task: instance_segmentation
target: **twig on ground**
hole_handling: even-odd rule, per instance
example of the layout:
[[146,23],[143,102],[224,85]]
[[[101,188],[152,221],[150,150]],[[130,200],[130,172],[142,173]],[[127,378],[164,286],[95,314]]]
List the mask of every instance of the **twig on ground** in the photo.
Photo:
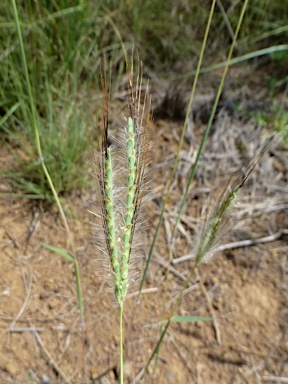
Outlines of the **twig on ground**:
[[[191,236],[184,228],[181,222],[179,222],[178,227],[179,232],[186,238],[187,242],[191,243]],[[173,226],[174,227],[176,220],[171,217],[170,220]],[[172,235],[170,236],[170,240],[168,244],[170,244],[171,239]],[[181,221],[183,221],[182,219],[181,217]],[[165,216],[164,217],[165,219]]]
[[12,333],[16,333],[33,332],[43,332],[44,330],[43,328],[27,327],[22,327],[20,328],[10,328],[5,331],[7,332]]
[[26,277],[25,276],[20,256],[19,259],[21,271],[24,287],[25,287],[26,295],[24,302],[18,313],[10,325],[9,329],[13,329],[14,326],[18,320],[19,320],[23,313],[28,303],[30,295],[32,284],[32,272],[30,268],[29,271],[29,285],[27,285]]
[[[141,293],[142,294],[147,294],[154,293],[158,291],[158,288],[157,287],[153,287],[151,288],[143,289]],[[133,292],[127,295],[127,299],[132,298],[136,296],[138,296],[139,292],[137,291],[135,292]]]
[[218,345],[221,345],[221,336],[220,331],[217,320],[215,312],[212,305],[210,297],[202,281],[201,275],[200,274],[198,270],[196,268],[196,274],[200,284],[200,287],[207,301],[208,307],[211,315],[216,338]]
[[[196,290],[199,284],[197,281],[196,283],[190,286],[186,289],[183,292],[182,298],[186,295],[192,291]],[[167,302],[166,306],[167,308],[173,303],[176,301],[178,296],[177,295],[173,297]]]
[[237,208],[237,212],[233,213],[233,217],[243,217],[248,214],[251,215],[251,213],[253,214],[253,218],[256,218],[264,214],[277,212],[278,211],[282,211],[287,209],[288,208],[288,204],[285,203],[273,204],[274,199],[265,199],[264,202],[257,203],[253,205],[253,210],[251,210],[251,204],[249,203],[242,204],[238,204]]
[[16,240],[14,238],[9,232],[7,229],[7,228],[4,227],[5,232],[8,237],[12,243],[14,248],[15,248],[19,249],[19,245],[18,245]]
[[144,372],[145,372],[145,368],[141,369],[139,373],[137,375],[130,383],[130,384],[134,384],[138,383],[139,379],[140,381],[142,377]]
[[169,272],[173,273],[174,275],[184,281],[188,280],[187,279],[183,274],[179,272],[174,268],[166,262],[163,259],[160,255],[155,252],[156,256],[154,260],[160,265],[165,268],[169,270]]
[[[243,247],[250,246],[258,244],[272,242],[279,239],[282,235],[286,235],[288,234],[288,230],[284,229],[272,235],[256,239],[246,240],[235,242],[230,243],[217,247],[214,252],[215,253],[223,251],[230,249],[233,249]],[[182,262],[194,259],[196,255],[192,254],[189,254],[182,256],[173,260],[171,263],[175,265]]]
[[35,337],[39,345],[42,349],[45,356],[47,360],[47,363],[53,367],[53,368],[59,375],[64,381],[67,384],[72,384],[70,380],[65,374],[62,370],[58,365],[44,345],[41,338],[37,332],[34,332]]
[[282,377],[270,376],[266,376],[268,377],[263,377],[262,380],[266,382],[285,383],[288,383],[288,378]]
[[24,250],[24,254],[26,254],[26,252],[30,243],[30,241],[32,238],[32,237],[36,231],[40,223],[40,215],[39,210],[35,209],[35,207],[34,206],[32,221],[29,227],[28,232],[26,239],[26,244]]
[[181,346],[179,346],[178,341],[177,339],[177,343],[172,336],[171,340],[171,344],[172,343],[184,365],[190,373],[190,375],[193,375],[194,373],[193,361],[190,360],[184,351],[182,351]]

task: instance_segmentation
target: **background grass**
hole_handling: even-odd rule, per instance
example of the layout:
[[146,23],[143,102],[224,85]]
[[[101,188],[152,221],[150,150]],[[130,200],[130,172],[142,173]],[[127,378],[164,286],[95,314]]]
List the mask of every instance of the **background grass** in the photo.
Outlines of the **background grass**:
[[[99,2],[86,1],[42,0],[36,2],[29,0],[18,4],[33,95],[35,100],[39,132],[46,164],[59,195],[84,188],[89,179],[87,164],[89,153],[87,142],[87,130],[95,132],[97,122],[96,113],[100,107],[99,76],[99,63],[104,52],[111,62],[114,76],[125,71],[123,46],[137,48],[146,70],[157,78],[165,78],[195,69],[210,5],[209,1],[161,1],[150,0],[142,2],[104,0]],[[10,0],[3,0],[0,13],[0,96],[0,124],[2,145],[8,146],[14,157],[10,169],[3,172],[11,181],[11,191],[22,196],[51,200],[51,194],[37,158],[34,145],[31,110],[29,106],[12,8]],[[288,42],[288,9],[284,1],[250,0],[236,49],[236,56],[258,49]],[[229,28],[235,29],[241,3],[226,1],[216,7],[212,24],[205,65],[215,64],[222,61],[232,38]],[[288,64],[287,51],[273,53],[257,59],[257,66],[270,63],[273,69],[270,79],[270,89],[274,92],[285,85]],[[285,130],[286,124],[280,112],[277,116],[279,130]]]
[[[168,78],[195,69],[204,32],[210,2],[184,2],[150,1],[136,3],[129,1],[103,1],[96,4],[91,1],[42,1],[18,2],[19,11],[27,58],[38,127],[45,161],[58,195],[62,195],[83,189],[89,180],[87,163],[90,152],[87,138],[90,131],[97,134],[97,107],[100,111],[99,63],[104,52],[111,63],[113,77],[125,74],[125,49],[136,47],[144,64],[145,71],[156,78]],[[10,148],[13,158],[8,170],[4,170],[4,175],[9,178],[12,192],[20,196],[52,201],[50,190],[43,173],[34,143],[33,116],[28,97],[25,76],[22,66],[18,39],[10,2],[6,0],[3,7],[0,22],[1,65],[0,82],[1,101],[0,108],[1,145]],[[251,1],[236,49],[237,56],[263,48],[274,46],[287,41],[287,12],[285,4],[260,1]],[[225,55],[232,40],[241,4],[219,3],[213,21],[205,65],[213,65],[225,60]],[[255,65],[271,65],[274,74],[270,78],[271,93],[281,88],[287,79],[287,52],[276,52],[271,49],[270,54],[255,60]],[[275,129],[286,132],[287,116],[280,107],[273,116]],[[270,124],[270,115],[254,116],[263,124]]]

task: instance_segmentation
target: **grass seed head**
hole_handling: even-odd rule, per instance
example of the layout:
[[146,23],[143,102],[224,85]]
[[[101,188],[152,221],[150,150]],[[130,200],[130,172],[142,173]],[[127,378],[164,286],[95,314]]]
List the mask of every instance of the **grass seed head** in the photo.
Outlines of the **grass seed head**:
[[237,171],[231,178],[214,203],[204,225],[197,248],[195,260],[196,265],[204,261],[208,261],[212,256],[215,248],[219,242],[223,234],[227,231],[227,227],[230,210],[235,204],[236,199],[240,190],[263,155],[271,146],[274,136],[267,138],[259,153],[250,161],[247,167],[242,170]]
[[150,98],[147,86],[144,92],[144,97],[142,97],[142,81],[141,64],[139,68],[135,84],[133,71],[127,73],[129,78],[128,85],[128,116],[124,118],[125,123],[120,130],[119,139],[114,140],[116,144],[112,146],[108,144],[110,135],[108,114],[109,106],[109,91],[107,91],[107,83],[105,69],[102,78],[102,87],[105,93],[102,108],[102,140],[99,153],[96,157],[98,187],[101,210],[101,214],[107,252],[113,272],[113,280],[114,292],[118,303],[122,308],[128,290],[129,282],[129,272],[131,264],[131,255],[134,248],[133,240],[139,217],[139,212],[145,187],[147,162],[150,143],[149,129],[150,125]]

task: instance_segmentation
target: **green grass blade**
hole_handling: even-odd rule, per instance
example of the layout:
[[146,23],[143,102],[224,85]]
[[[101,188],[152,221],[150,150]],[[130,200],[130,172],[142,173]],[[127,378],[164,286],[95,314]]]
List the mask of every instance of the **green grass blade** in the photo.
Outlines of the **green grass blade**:
[[215,116],[216,111],[220,98],[230,63],[236,42],[240,29],[248,2],[248,0],[245,0],[239,18],[234,37],[228,55],[218,90],[209,119],[208,123],[203,136],[196,158],[195,162],[192,168],[191,172],[184,195],[181,202],[177,217],[175,223],[173,231],[172,239],[171,243],[173,243],[179,222],[185,205],[190,187],[194,179],[196,172],[197,167],[207,139],[209,133]]
[[64,250],[48,244],[44,243],[42,243],[43,246],[48,249],[52,251],[61,255],[70,261],[74,262],[75,259],[71,254]]
[[23,40],[18,13],[16,2],[15,0],[12,0],[14,14],[18,39],[20,47],[22,63],[23,66],[27,89],[29,97],[30,106],[33,119],[33,124],[36,143],[37,150],[40,158],[42,157],[42,153],[41,148],[40,141],[37,124],[37,120],[34,100],[29,76],[28,69],[25,52],[24,47]]
[[83,328],[84,325],[84,311],[83,300],[81,284],[80,274],[78,262],[74,257],[74,266],[76,281],[77,291],[77,295],[78,303],[80,314],[80,323]]
[[[286,44],[281,44],[283,45],[270,46],[272,47],[265,48],[248,53],[234,58],[229,61],[229,66],[233,65],[249,60],[259,57],[272,54],[277,52],[286,51],[288,50],[288,45]],[[200,72],[202,74],[206,73],[211,72],[218,69],[224,68],[227,64],[227,59],[226,61],[207,67],[201,69]],[[196,71],[189,71],[179,77],[173,77],[174,80],[180,79],[196,75]]]
[[191,111],[196,88],[206,46],[209,32],[215,7],[216,0],[214,0],[212,3],[208,19],[204,36],[202,44],[194,80],[191,92],[187,110],[183,127],[174,163],[173,168],[168,187],[163,203],[158,224],[156,230],[155,234],[153,238],[152,244],[150,248],[148,257],[142,277],[139,289],[138,300],[139,300],[143,287],[151,260],[156,243],[163,220],[165,210],[170,194],[170,190],[174,180],[175,175],[179,160],[179,155],[182,148],[186,130],[188,125],[190,113]]
[[[174,180],[175,175],[179,160],[179,156],[183,145],[184,138],[188,124],[193,102],[199,75],[207,42],[208,37],[213,16],[216,2],[216,0],[214,0],[211,5],[208,19],[202,45],[197,66],[196,72],[191,91],[185,119],[181,135],[171,177],[170,180],[168,189],[165,198],[161,213],[162,214],[160,226],[162,223],[163,217],[166,205],[168,201],[171,187]],[[168,284],[168,279],[167,279],[169,271],[167,267],[166,271],[164,295],[162,314],[162,322],[164,321],[165,315],[166,300],[167,296]],[[161,343],[157,349],[154,368],[154,372],[156,371],[159,361],[159,356]],[[169,258],[168,263],[170,263],[172,258],[172,247],[169,243]],[[146,265],[145,271],[147,274],[148,266],[148,260],[150,264],[153,249],[150,249],[151,254],[150,259],[148,258]],[[162,334],[163,328],[161,325],[160,334]],[[159,232],[158,229],[157,236]],[[155,241],[154,244],[155,247]]]
[[[19,26],[21,27],[32,28],[36,26],[36,25],[40,25],[47,22],[48,21],[53,21],[59,18],[62,18],[78,12],[82,12],[85,6],[81,5],[76,5],[78,6],[69,7],[56,12],[50,13],[46,16],[40,18],[28,23],[22,22],[19,21]],[[16,23],[12,22],[1,22],[0,25],[0,29],[14,28]],[[13,4],[15,0],[11,0]]]
[[0,120],[0,127],[2,127],[3,131],[4,129],[6,133],[10,133],[10,131],[2,126],[14,113],[19,107],[20,106],[20,102],[17,102],[10,108]]

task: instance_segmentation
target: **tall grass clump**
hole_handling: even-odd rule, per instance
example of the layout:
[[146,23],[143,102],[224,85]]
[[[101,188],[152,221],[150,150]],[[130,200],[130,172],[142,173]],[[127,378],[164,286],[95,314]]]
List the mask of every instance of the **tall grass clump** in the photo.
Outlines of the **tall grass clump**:
[[135,236],[139,227],[139,215],[143,194],[145,190],[146,172],[150,138],[149,130],[150,124],[150,99],[147,86],[142,99],[142,74],[140,66],[135,81],[132,62],[130,71],[128,67],[128,111],[117,137],[113,139],[111,127],[109,125],[109,95],[105,66],[102,78],[102,87],[106,94],[103,98],[102,113],[102,138],[100,148],[95,158],[97,177],[97,188],[100,201],[101,215],[106,246],[105,252],[112,270],[114,294],[120,310],[120,382],[123,383],[123,327],[122,323],[124,304],[129,285],[131,262],[135,252],[134,247]]
[[[94,115],[95,105],[100,105],[100,86],[95,75],[104,49],[111,60],[121,57],[121,45],[113,43],[113,34],[106,37],[103,13],[99,6],[93,5],[86,1],[67,2],[63,1],[48,2],[44,1],[35,2],[31,1],[17,3],[18,11],[21,16],[19,23],[23,36],[23,45],[33,101],[33,111],[29,102],[26,74],[23,65],[21,49],[11,1],[5,0],[1,4],[0,27],[1,32],[0,45],[1,54],[0,93],[0,108],[1,114],[0,127],[12,158],[11,165],[4,173],[11,185],[11,192],[19,196],[52,201],[50,188],[39,164],[35,141],[34,118],[36,122],[39,136],[42,141],[42,152],[58,194],[62,195],[75,191],[81,191],[90,180],[86,165],[89,155],[87,140],[87,133],[94,125]],[[91,98],[92,87],[95,96]]]
[[[135,4],[125,0],[120,2],[110,1],[97,2],[60,0],[49,2],[42,0],[35,2],[30,0],[17,3],[19,11],[28,71],[34,103],[39,135],[42,140],[43,157],[48,165],[58,194],[63,195],[83,188],[90,179],[85,165],[88,157],[86,133],[94,124],[93,116],[95,104],[100,106],[100,86],[96,75],[103,52],[112,61],[115,72],[123,73],[123,48],[135,44],[147,66],[157,72],[161,71],[169,75],[179,61],[193,62],[201,47],[200,37],[204,32],[205,19],[211,2],[178,2],[173,6],[167,1],[149,1]],[[4,175],[10,180],[11,192],[21,196],[52,201],[49,186],[37,159],[33,126],[33,117],[29,108],[25,80],[11,2],[2,0],[0,17],[0,68],[0,127],[12,158],[11,165]],[[252,0],[245,19],[237,46],[239,54],[248,47],[257,48],[287,40],[287,10],[281,2],[270,3],[266,1]],[[236,26],[239,4],[222,10],[216,5],[210,30],[218,32],[209,44],[210,57],[214,59],[216,53],[223,57],[223,52],[233,37],[227,31],[225,20],[229,19],[231,30]],[[275,60],[286,69],[286,51],[271,50],[262,55],[268,60]]]

